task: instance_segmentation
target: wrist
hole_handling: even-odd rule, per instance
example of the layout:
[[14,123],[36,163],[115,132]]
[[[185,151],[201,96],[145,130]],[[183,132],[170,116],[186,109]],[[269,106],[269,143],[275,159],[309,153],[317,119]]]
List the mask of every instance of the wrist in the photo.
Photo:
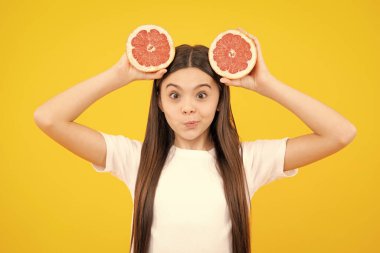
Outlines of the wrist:
[[270,90],[270,86],[274,84],[277,80],[273,75],[269,74],[258,83],[257,83],[255,91],[260,94],[263,95],[265,95],[268,90],[269,88]]
[[106,71],[115,84],[116,85],[120,87],[126,85],[131,82],[134,81],[129,78],[126,78],[125,70],[124,72],[119,66],[115,65],[112,66],[112,67],[107,70]]

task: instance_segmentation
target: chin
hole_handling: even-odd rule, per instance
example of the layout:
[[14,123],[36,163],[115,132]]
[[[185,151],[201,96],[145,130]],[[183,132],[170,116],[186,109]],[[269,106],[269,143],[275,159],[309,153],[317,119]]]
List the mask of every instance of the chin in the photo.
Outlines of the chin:
[[197,129],[190,129],[192,130],[188,130],[182,131],[184,130],[178,131],[177,130],[178,135],[183,139],[191,141],[196,139],[202,136],[206,130],[204,129],[201,130]]

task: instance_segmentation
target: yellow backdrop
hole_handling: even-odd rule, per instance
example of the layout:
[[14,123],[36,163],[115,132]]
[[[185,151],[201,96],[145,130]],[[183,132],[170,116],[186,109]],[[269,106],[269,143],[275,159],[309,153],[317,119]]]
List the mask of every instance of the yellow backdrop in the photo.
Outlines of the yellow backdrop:
[[[377,153],[379,137],[379,118],[374,116],[379,107],[379,20],[380,7],[378,2],[369,0],[341,1],[238,1],[84,1],[39,1],[5,1],[0,4],[0,95],[1,134],[0,155],[1,162],[0,191],[0,252],[127,252],[129,247],[132,201],[129,191],[123,183],[110,175],[96,173],[88,162],[78,157],[50,139],[35,124],[32,116],[35,109],[50,98],[74,85],[103,71],[118,61],[123,52],[128,35],[137,26],[150,23],[162,26],[171,34],[176,46],[185,43],[210,45],[217,33],[239,26],[258,37],[261,42],[264,58],[272,74],[285,83],[317,99],[338,111],[357,127],[358,132],[354,141],[341,151],[320,161],[301,168],[297,177],[277,181],[265,186],[256,193],[252,201],[252,249],[256,252],[319,252],[379,252],[380,212],[379,190],[380,160]],[[109,94],[95,103],[75,121],[109,134],[122,134],[142,141],[144,136],[152,81],[138,81]],[[232,106],[239,133],[243,141],[259,139],[293,137],[311,132],[296,116],[272,100],[250,91],[232,86]]]

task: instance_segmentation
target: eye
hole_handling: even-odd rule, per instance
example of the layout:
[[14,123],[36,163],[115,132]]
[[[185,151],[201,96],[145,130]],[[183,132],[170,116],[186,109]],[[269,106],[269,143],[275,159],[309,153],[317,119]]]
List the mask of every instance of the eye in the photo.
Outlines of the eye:
[[[173,99],[174,99],[178,98],[178,94],[174,92],[170,93],[169,97]],[[173,95],[174,95],[174,96],[173,97]]]
[[[198,94],[198,98],[205,99],[207,97],[207,93],[203,92],[199,93]],[[199,96],[200,95],[202,96]]]

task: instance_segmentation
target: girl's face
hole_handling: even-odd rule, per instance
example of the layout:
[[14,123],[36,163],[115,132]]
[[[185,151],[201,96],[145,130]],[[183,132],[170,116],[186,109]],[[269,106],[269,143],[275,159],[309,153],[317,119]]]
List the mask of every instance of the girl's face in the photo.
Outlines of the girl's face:
[[184,148],[204,148],[211,145],[208,140],[209,127],[214,118],[219,99],[219,92],[218,85],[209,75],[197,68],[191,67],[189,68],[181,69],[172,73],[162,82],[160,90],[159,107],[162,110],[169,125],[175,133],[175,145]]

